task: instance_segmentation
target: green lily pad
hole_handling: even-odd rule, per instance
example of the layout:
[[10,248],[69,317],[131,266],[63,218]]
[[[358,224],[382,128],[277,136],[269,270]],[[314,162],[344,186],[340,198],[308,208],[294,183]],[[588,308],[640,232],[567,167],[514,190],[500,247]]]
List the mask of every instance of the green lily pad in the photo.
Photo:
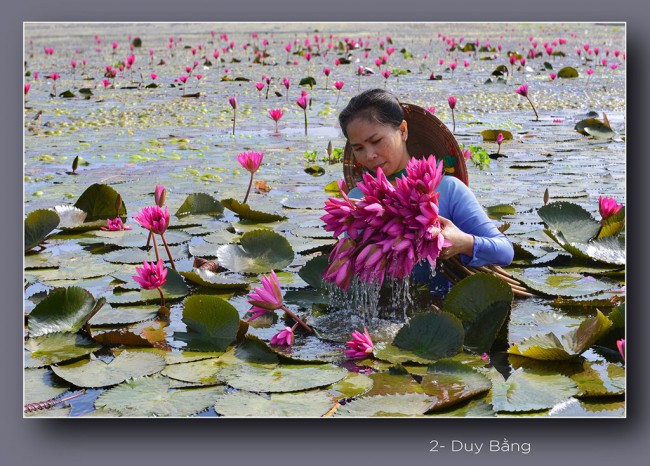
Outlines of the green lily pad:
[[271,214],[254,210],[251,209],[248,204],[243,204],[234,199],[231,198],[227,199],[221,200],[221,204],[238,215],[242,219],[246,219],[263,223],[273,222],[282,220],[286,220],[287,217],[275,214]]
[[414,316],[410,321],[401,328],[395,337],[393,344],[399,347],[413,352],[419,356],[430,359],[437,359],[452,356],[460,351],[463,345],[464,333],[461,321],[457,317],[445,312],[425,312]]
[[202,193],[192,193],[194,194],[189,194],[184,202],[179,208],[175,214],[178,217],[189,215],[203,214],[212,215],[219,215],[223,213],[224,207],[220,202],[208,194]]
[[141,377],[154,374],[163,370],[165,366],[164,358],[158,355],[150,353],[123,351],[109,363],[96,359],[86,360],[64,365],[52,366],[52,370],[61,378],[78,387],[103,387],[118,384],[132,378]]
[[260,229],[271,230],[277,230],[280,226],[285,224],[285,222],[281,221],[266,223],[261,223],[250,220],[245,219],[239,222],[231,222],[231,225],[235,232],[240,235],[248,232]]
[[612,289],[615,285],[611,282],[598,278],[590,276],[585,276],[580,273],[553,273],[548,267],[532,267],[526,269],[522,272],[515,270],[511,270],[514,277],[522,282],[528,287],[533,290],[550,297],[577,297],[593,295],[607,291]]
[[427,358],[415,353],[415,352],[400,348],[394,345],[381,342],[377,342],[373,351],[373,356],[384,361],[387,361],[393,364],[398,364],[413,363],[426,365],[434,361],[437,358]]
[[564,248],[575,256],[589,259],[613,265],[626,265],[626,243],[625,238],[619,237],[612,237],[608,236],[586,243],[582,243],[562,244]]
[[491,206],[486,209],[489,217],[493,219],[500,219],[504,216],[509,215],[515,215],[516,211],[514,207],[510,205],[506,204],[499,204],[497,205]]
[[24,233],[25,251],[28,251],[37,246],[59,225],[60,219],[57,213],[46,209],[40,209],[32,212],[26,217],[24,225]]
[[129,307],[123,306],[114,308],[108,305],[104,305],[101,310],[90,319],[89,323],[91,326],[120,325],[131,324],[146,321],[155,318],[158,314],[158,306],[137,306]]
[[335,414],[336,417],[342,416],[347,417],[406,417],[419,416],[424,414],[435,399],[434,397],[425,394],[415,393],[409,393],[405,394],[396,394],[369,396],[358,398],[338,408]]
[[325,254],[321,254],[309,260],[300,270],[298,274],[302,279],[315,289],[319,290],[323,288],[324,282],[322,276],[329,264],[329,257]]
[[569,66],[565,66],[558,71],[557,76],[559,78],[563,78],[568,79],[580,77],[578,72],[575,68]]
[[453,405],[448,409],[443,409],[428,414],[428,416],[437,417],[451,417],[476,418],[495,417],[495,413],[491,404],[488,403],[482,399],[476,399],[460,405]]
[[478,395],[488,392],[492,385],[488,378],[463,364],[457,361],[447,360],[441,360],[428,367],[428,374],[423,377],[421,384],[426,394],[431,395],[435,395],[436,399],[429,408],[427,413],[447,409],[452,406],[458,404]]
[[70,386],[66,383],[60,381],[53,377],[53,372],[49,369],[25,369],[24,374],[24,404],[46,401],[56,397],[69,390]]
[[595,118],[587,118],[580,121],[575,125],[574,129],[581,134],[586,135],[598,134],[603,135],[611,135],[608,137],[612,137],[615,134],[610,127],[606,125],[603,121]]
[[625,399],[621,397],[621,399],[613,399],[610,397],[602,398],[572,399],[555,407],[549,412],[549,416],[554,417],[585,417],[594,416],[599,418],[606,417],[615,417],[619,418],[625,416]]
[[492,396],[492,403],[496,412],[511,412],[536,411],[548,409],[559,403],[566,401],[576,394],[578,390],[575,382],[566,376],[558,374],[550,375],[542,375],[526,372],[522,369],[517,369],[506,381],[493,381]]
[[233,272],[244,273],[252,273],[256,274],[269,272],[273,270],[280,270],[291,264],[294,258],[294,252],[286,238],[276,232],[265,230],[257,230],[244,234],[241,238],[239,244],[229,244],[218,247],[217,256],[220,264]]
[[94,403],[96,407],[109,409],[119,412],[124,416],[137,417],[151,416],[162,417],[168,416],[175,417],[189,416],[204,410],[213,405],[225,391],[225,387],[198,388],[174,390],[170,390],[170,380],[163,377],[153,376],[130,380],[100,394]]
[[77,287],[55,289],[33,309],[29,316],[28,325],[30,336],[35,337],[50,333],[63,332],[76,332],[83,327],[94,314],[98,312],[105,302],[104,297],[96,300],[87,290]]
[[309,77],[302,78],[299,83],[299,86],[308,86],[311,88],[316,85],[316,81],[314,77],[308,76]]
[[289,392],[306,390],[331,385],[345,378],[347,374],[346,370],[331,364],[309,365],[280,365],[272,367],[263,367],[258,365],[245,363],[225,367],[217,373],[217,378],[236,389],[258,392]]
[[508,353],[515,354],[541,360],[561,360],[573,358],[584,352],[609,331],[612,326],[612,322],[598,310],[595,317],[584,320],[579,327],[563,335],[561,341],[554,333],[550,333],[543,335],[536,335],[526,339],[508,349]]
[[484,130],[480,132],[484,142],[496,142],[499,133],[503,134],[504,141],[513,139],[512,133],[510,131],[497,129],[498,130],[494,130],[488,129],[489,130]]
[[211,357],[211,358],[181,363],[177,364],[167,365],[161,374],[172,379],[189,383],[207,385],[211,385],[222,384],[215,376],[223,366],[222,361],[218,358]]
[[[93,184],[84,191],[73,206],[82,210],[88,214],[84,222],[92,222],[100,220],[112,219],[116,217],[116,206],[119,194],[112,187],[102,184]],[[128,214],[122,201],[119,210],[118,215],[124,218]]]
[[182,320],[188,326],[188,332],[174,332],[175,339],[186,342],[189,348],[200,351],[223,351],[236,340],[240,324],[239,313],[230,303],[218,297],[206,295],[193,295],[184,300],[183,316]]
[[568,242],[586,243],[595,237],[598,233],[601,225],[595,220],[591,214],[579,205],[563,201],[561,202],[554,202],[541,207],[538,211],[539,215],[552,231],[560,231]]
[[88,338],[76,333],[51,333],[42,336],[28,339],[25,344],[25,349],[29,350],[25,354],[25,367],[42,367],[78,358],[83,357],[101,348],[101,346]]
[[[107,301],[112,305],[127,304],[160,303],[160,294],[157,289],[151,290],[142,289],[139,291],[130,291],[123,293],[115,293],[108,297]],[[189,289],[182,276],[177,272],[167,267],[167,273],[166,280],[161,289],[166,300],[183,298],[189,294]],[[136,274],[134,269],[133,275]],[[128,278],[132,281],[134,279]]]
[[333,408],[334,402],[331,396],[326,391],[316,391],[301,393],[273,393],[267,396],[246,392],[235,392],[220,396],[215,405],[215,412],[227,417],[257,417],[264,418],[269,417],[274,418],[283,417],[321,417]]
[[183,277],[201,286],[218,289],[230,289],[247,290],[250,286],[248,282],[242,280],[234,279],[227,275],[219,273],[215,273],[205,269],[195,269],[190,272],[180,272]]
[[[113,231],[98,231],[93,234],[105,244],[111,244],[123,248],[136,248],[145,247],[149,235],[149,231],[139,227],[133,230]],[[188,242],[192,239],[192,236],[183,231],[177,230],[167,230],[165,234],[165,239],[170,246]],[[159,236],[156,236],[157,243],[161,249],[165,249]],[[152,246],[151,241],[149,246]]]
[[611,237],[616,236],[622,232],[625,227],[625,207],[623,206],[616,214],[606,219],[598,235],[598,239],[605,237]]
[[312,176],[317,177],[322,176],[325,174],[325,170],[323,167],[316,165],[309,165],[311,166],[307,166],[304,170],[304,172]]
[[478,273],[462,280],[452,287],[443,304],[442,310],[460,319],[464,328],[464,344],[466,348],[479,353],[488,352],[495,341],[511,310],[513,295],[511,287],[505,282],[490,274]]
[[52,268],[33,270],[32,272],[42,283],[49,283],[58,282],[62,280],[83,280],[98,277],[102,277],[107,276],[115,272],[119,266],[105,262],[101,259],[93,258],[90,254],[84,253],[75,253],[53,257],[50,262]]
[[583,366],[584,370],[569,376],[578,384],[579,392],[576,396],[581,397],[590,397],[613,396],[621,395],[625,393],[625,386],[626,380],[624,368],[616,364],[585,361]]
[[373,380],[368,375],[352,372],[350,372],[344,379],[334,384],[328,388],[329,392],[338,400],[360,396],[368,392],[373,386]]
[[[147,251],[137,248],[127,248],[119,250],[103,255],[104,260],[111,263],[122,264],[141,264],[145,261],[152,262],[157,262],[154,248],[152,247]],[[170,247],[172,257],[176,262],[189,256],[189,250],[186,244]],[[167,253],[163,245],[157,243],[159,254],[161,259],[166,262],[168,259]],[[162,243],[158,237],[156,241]]]

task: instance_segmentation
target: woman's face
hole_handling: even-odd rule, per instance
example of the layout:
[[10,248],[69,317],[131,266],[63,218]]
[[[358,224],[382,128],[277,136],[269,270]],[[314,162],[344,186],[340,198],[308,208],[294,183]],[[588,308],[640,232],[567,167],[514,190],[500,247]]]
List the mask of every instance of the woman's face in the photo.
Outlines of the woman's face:
[[406,143],[408,133],[406,121],[402,121],[400,127],[396,129],[391,126],[375,122],[362,118],[356,118],[349,122],[347,128],[348,139],[356,159],[366,169],[376,172],[377,167],[381,167],[385,175],[391,175],[405,168],[409,159]]

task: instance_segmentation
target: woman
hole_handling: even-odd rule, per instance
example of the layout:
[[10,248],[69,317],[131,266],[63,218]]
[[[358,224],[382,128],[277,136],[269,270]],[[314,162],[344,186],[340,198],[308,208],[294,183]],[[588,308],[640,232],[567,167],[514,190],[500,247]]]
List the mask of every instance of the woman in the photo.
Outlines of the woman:
[[[373,174],[379,166],[392,184],[395,179],[405,174],[405,168],[411,156],[408,151],[406,142],[409,136],[409,129],[402,106],[394,95],[382,89],[371,89],[353,97],[339,115],[339,123],[356,159],[362,166]],[[436,189],[439,193],[439,215],[443,235],[452,245],[442,249],[440,257],[446,259],[459,255],[461,262],[468,266],[497,265],[507,265],[511,263],[514,253],[512,244],[496,227],[483,210],[470,189],[460,180],[453,176],[444,176]],[[432,291],[446,292],[450,285],[440,274],[432,275],[427,262],[422,262],[411,273],[417,281],[429,283]],[[361,190],[356,186],[347,194],[351,198],[362,198]]]

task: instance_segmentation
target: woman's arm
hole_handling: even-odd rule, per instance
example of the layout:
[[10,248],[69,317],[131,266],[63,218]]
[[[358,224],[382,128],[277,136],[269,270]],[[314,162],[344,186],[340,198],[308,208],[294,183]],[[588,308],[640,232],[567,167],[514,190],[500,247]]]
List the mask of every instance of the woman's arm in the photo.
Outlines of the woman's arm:
[[[457,227],[461,232],[471,235],[474,239],[471,254],[467,254],[468,250],[460,256],[461,260],[465,265],[478,266],[493,264],[498,265],[509,265],[514,257],[514,250],[512,244],[504,234],[500,232],[494,224],[488,217],[471,190],[458,179],[451,176],[445,176],[438,189],[440,193],[440,216],[448,219],[452,222],[451,226],[443,224],[443,235],[445,228]],[[453,237],[449,239],[453,242]],[[463,245],[467,243],[463,240]]]

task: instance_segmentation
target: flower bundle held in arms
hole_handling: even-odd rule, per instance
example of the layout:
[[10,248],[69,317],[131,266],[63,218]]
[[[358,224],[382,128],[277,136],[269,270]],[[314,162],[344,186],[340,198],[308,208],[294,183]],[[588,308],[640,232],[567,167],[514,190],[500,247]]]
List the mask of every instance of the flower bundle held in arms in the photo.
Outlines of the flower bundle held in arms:
[[329,257],[330,263],[323,276],[327,280],[346,290],[349,288],[353,275],[368,283],[376,282],[382,284],[386,277],[392,280],[400,280],[409,276],[414,266],[421,261],[428,260],[434,269],[442,246],[449,245],[441,233],[441,226],[438,214],[438,193],[434,191],[443,177],[443,163],[436,163],[435,156],[431,155],[427,158],[411,158],[406,167],[406,175],[397,179],[394,187],[378,167],[376,178],[368,173],[363,174],[363,181],[357,184],[365,197],[357,201],[351,200],[342,191],[343,199],[331,198],[325,204],[326,215],[320,218],[325,222],[325,230],[332,232],[334,237],[346,234],[346,238],[340,238]]

